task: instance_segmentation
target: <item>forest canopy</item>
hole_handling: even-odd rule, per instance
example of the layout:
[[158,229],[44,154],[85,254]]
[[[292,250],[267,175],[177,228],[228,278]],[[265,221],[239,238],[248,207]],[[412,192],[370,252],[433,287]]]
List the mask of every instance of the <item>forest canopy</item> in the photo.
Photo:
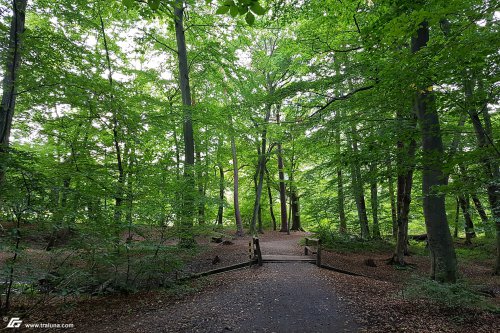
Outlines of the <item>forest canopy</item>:
[[[362,240],[389,238],[394,240],[393,262],[404,267],[409,236],[425,236],[430,253],[432,279],[454,283],[457,279],[457,263],[453,239],[462,236],[469,244],[478,236],[496,240],[496,263],[491,271],[500,274],[500,216],[499,17],[498,2],[487,0],[352,1],[326,0],[133,1],[0,0],[0,50],[2,86],[0,117],[0,221],[2,232],[2,250],[12,255],[0,273],[0,295],[10,292],[17,273],[16,262],[28,234],[43,235],[44,249],[52,252],[62,246],[78,249],[81,263],[78,285],[87,279],[105,282],[114,273],[122,286],[162,282],[165,274],[179,265],[179,255],[196,245],[196,235],[213,227],[229,228],[238,235],[263,233],[266,229],[314,231],[323,238],[348,236]],[[64,252],[55,255],[60,269],[76,269],[63,260]],[[178,247],[167,245],[167,239],[179,239]],[[8,308],[10,299],[3,297],[0,308]],[[135,245],[137,237],[148,241]]]

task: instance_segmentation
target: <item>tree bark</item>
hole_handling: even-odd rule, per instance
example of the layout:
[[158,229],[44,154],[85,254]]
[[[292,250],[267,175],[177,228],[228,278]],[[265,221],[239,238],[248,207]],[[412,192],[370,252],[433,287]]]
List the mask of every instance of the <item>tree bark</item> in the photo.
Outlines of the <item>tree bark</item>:
[[292,223],[292,227],[288,229],[290,230],[299,231],[303,230],[301,226],[300,211],[300,197],[298,193],[297,185],[295,182],[295,171],[297,168],[297,163],[295,157],[295,143],[292,135],[292,147],[290,167],[290,206],[291,214],[290,218]]
[[231,134],[231,148],[233,167],[233,198],[235,221],[237,229],[236,235],[240,237],[244,234],[239,204],[239,175],[237,155],[233,123],[232,124],[232,117],[230,120],[232,133]]
[[[260,187],[260,196],[261,198],[262,188],[263,186],[260,181],[261,168],[260,163],[260,156],[264,154],[261,153],[261,149],[262,148],[258,147],[257,152],[258,152],[259,160],[256,167],[255,173],[253,178],[254,182],[254,187],[256,195],[256,197],[259,191],[259,185]],[[262,224],[262,207],[260,203],[261,203],[259,198],[259,206],[257,212],[257,228],[256,232],[259,233],[263,233]],[[265,169],[265,164],[264,167]],[[255,229],[254,232],[255,234]]]
[[398,176],[398,192],[397,194],[398,200],[397,204],[398,208],[397,220],[398,230],[396,244],[396,250],[394,258],[395,262],[401,266],[406,264],[404,258],[404,256],[408,254],[408,228],[411,199],[411,193],[413,181],[413,167],[404,173]]
[[[344,203],[345,199],[344,194],[344,186],[342,168],[343,163],[343,159],[341,149],[341,131],[339,126],[336,132],[335,138],[336,142],[337,156],[338,160],[337,173],[338,210],[339,214],[339,232],[343,234],[347,233],[347,224],[345,212],[345,207]],[[339,111],[338,116],[336,113],[336,118],[337,124],[341,121],[341,114]]]
[[262,192],[266,161],[267,134],[267,124],[268,124],[271,112],[271,106],[268,106],[265,117],[263,125],[264,127],[262,131],[261,141],[261,145],[259,153],[259,157],[256,177],[257,183],[256,193],[255,198],[252,217],[250,228],[252,234],[256,234],[256,226],[257,220],[259,213],[261,196]]
[[[284,171],[283,154],[281,142],[277,142],[277,153],[278,167],[279,181],[280,207],[281,225],[280,232],[287,232],[288,230],[287,212],[286,195],[286,189],[284,175]],[[276,113],[277,122],[279,125],[280,121],[279,108],[278,107]]]
[[[445,184],[445,176],[443,172],[443,166],[442,157],[444,152],[438,115],[434,102],[434,95],[427,86],[417,85],[418,90],[415,97],[414,106],[419,121],[422,140],[423,153],[422,160],[423,206],[429,246],[431,257],[431,278],[441,282],[455,283],[457,278],[457,268],[456,257],[452,239],[447,220],[444,194],[436,192],[436,187]],[[420,24],[416,37],[412,37],[412,53],[416,53],[427,46],[429,38],[429,29],[427,20]]]
[[179,72],[179,83],[182,97],[183,107],[183,121],[184,153],[185,157],[184,166],[184,181],[185,185],[183,195],[182,213],[180,231],[180,245],[184,247],[191,247],[195,242],[192,233],[194,210],[194,194],[195,190],[194,167],[195,163],[194,140],[194,135],[192,119],[192,105],[191,92],[189,78],[189,71],[184,28],[183,24],[184,16],[184,5],[182,0],[176,0],[174,8],[174,19],[176,36]]
[[339,232],[343,234],[347,233],[347,222],[345,212],[344,199],[345,201],[344,195],[344,191],[343,178],[342,169],[339,165],[337,168],[337,180],[338,202],[339,218],[340,222],[339,228]]
[[453,236],[454,238],[458,238],[459,224],[460,203],[460,202],[457,196],[456,201],[455,219],[454,226],[454,232]]
[[302,230],[301,224],[300,213],[300,208],[299,197],[295,186],[292,186],[291,189],[290,202],[291,200],[291,212],[292,226],[290,230],[298,231]]
[[9,36],[8,48],[6,55],[5,62],[6,66],[3,79],[2,87],[3,91],[0,109],[0,162],[0,187],[3,183],[5,175],[5,166],[3,162],[8,151],[10,140],[10,135],[16,102],[18,83],[18,74],[21,62],[21,55],[22,43],[21,36],[25,29],[25,13],[27,4],[27,0],[12,0],[12,15]]
[[131,240],[132,235],[133,217],[133,204],[134,198],[133,191],[134,187],[133,176],[134,176],[133,169],[136,164],[136,156],[135,147],[132,147],[128,155],[128,163],[126,177],[126,184],[127,188],[126,199],[126,221],[128,228],[128,240]]
[[224,200],[224,194],[225,190],[224,181],[224,172],[223,168],[221,164],[218,165],[219,173],[219,202],[217,220],[217,224],[221,226],[223,225],[223,220]]
[[[397,213],[397,228],[396,247],[393,261],[402,267],[406,264],[403,256],[408,255],[408,228],[413,180],[413,175],[415,167],[415,157],[417,145],[412,132],[416,127],[417,120],[414,113],[408,120],[408,126],[403,126],[404,119],[403,115],[398,112],[396,117],[400,127],[407,127],[409,131],[409,138],[406,144],[401,138],[397,143],[397,201],[396,205]],[[404,138],[408,133],[400,133]]]
[[273,229],[275,231],[277,230],[277,226],[276,219],[274,212],[273,205],[274,204],[272,194],[270,183],[271,183],[270,176],[268,169],[266,168],[265,173],[266,171],[266,182],[268,194],[269,202],[270,213],[272,221]]
[[393,176],[392,167],[392,163],[389,158],[388,162],[387,160],[388,165],[387,163],[388,180],[387,178],[388,184],[389,198],[391,207],[391,211],[392,231],[392,236],[397,239],[398,224],[397,221],[397,210],[395,197],[394,192]]
[[[357,140],[349,134],[347,135],[349,146],[350,146],[354,156],[354,160],[351,164],[351,172],[353,193],[354,193],[360,227],[361,239],[367,239],[370,237],[366,207],[364,192],[363,180],[362,180],[360,167],[358,159],[358,149]],[[354,136],[355,130],[354,126],[352,126],[352,136]]]
[[376,162],[371,162],[369,167],[371,176],[370,179],[371,206],[372,210],[373,224],[373,238],[380,239],[381,237],[380,227],[378,217],[378,200],[377,177],[377,169]]
[[465,222],[465,229],[466,239],[465,243],[469,245],[470,244],[472,244],[472,239],[476,236],[473,223],[472,218],[469,211],[470,207],[469,198],[463,195],[459,195],[458,198],[460,206],[461,207]]
[[197,199],[198,207],[198,225],[205,225],[205,195],[204,176],[204,172],[202,169],[201,156],[201,152],[198,150],[196,153],[197,174],[198,200]]
[[492,237],[490,222],[489,221],[485,210],[479,198],[476,194],[473,194],[472,197],[473,202],[477,211],[480,216],[485,234],[486,237]]

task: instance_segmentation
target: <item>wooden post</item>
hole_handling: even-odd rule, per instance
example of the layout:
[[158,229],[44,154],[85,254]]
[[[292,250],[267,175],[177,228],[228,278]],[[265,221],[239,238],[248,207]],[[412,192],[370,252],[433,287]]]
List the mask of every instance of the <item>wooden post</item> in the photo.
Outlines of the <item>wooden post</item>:
[[249,250],[248,248],[249,254],[249,262],[250,266],[252,265],[253,261],[253,240],[251,241],[249,241]]
[[254,237],[253,239],[255,248],[255,253],[257,256],[257,261],[259,266],[262,266],[263,264],[262,260],[262,256],[260,248],[259,239]]
[[321,241],[322,240],[318,239],[317,244],[317,254],[316,263],[318,267],[321,267]]
[[305,241],[304,255],[308,255],[308,244],[309,246],[308,240],[309,240],[306,236]]

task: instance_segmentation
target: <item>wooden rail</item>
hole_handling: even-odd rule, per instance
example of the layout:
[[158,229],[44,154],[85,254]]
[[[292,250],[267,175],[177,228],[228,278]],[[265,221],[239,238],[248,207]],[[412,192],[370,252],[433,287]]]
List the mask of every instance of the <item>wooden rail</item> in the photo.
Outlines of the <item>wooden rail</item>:
[[250,266],[256,263],[261,267],[263,263],[262,255],[260,247],[259,239],[257,237],[253,237],[253,239],[249,243],[249,261],[247,262],[238,263],[228,266],[222,267],[207,271],[199,273],[191,274],[188,276],[178,279],[181,280],[188,280],[220,273],[242,268]]
[[[239,263],[228,266],[223,267],[207,271],[204,272],[191,274],[187,276],[183,277],[177,280],[182,281],[189,280],[207,276],[220,273],[227,272],[229,271],[247,267],[249,266],[249,262],[242,262],[244,263]],[[250,265],[257,262],[256,261],[256,260],[250,260]]]
[[308,256],[310,251],[311,253],[312,254],[316,254],[316,265],[321,268],[321,240],[316,238],[305,237],[305,243],[304,254]]

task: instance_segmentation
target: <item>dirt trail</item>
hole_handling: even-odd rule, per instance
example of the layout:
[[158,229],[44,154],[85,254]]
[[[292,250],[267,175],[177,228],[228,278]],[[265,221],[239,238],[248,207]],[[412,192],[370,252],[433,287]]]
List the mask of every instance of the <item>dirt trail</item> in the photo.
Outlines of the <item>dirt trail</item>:
[[[359,329],[346,309],[346,305],[335,292],[331,274],[324,274],[316,266],[309,263],[267,263],[262,267],[254,267],[226,273],[211,277],[211,287],[174,304],[164,306],[160,304],[156,307],[123,316],[82,330],[86,332],[228,332],[355,332]],[[265,237],[261,237],[261,246],[263,254],[289,254],[298,255],[302,252],[298,242],[304,233],[296,233],[289,236],[283,235],[276,239],[272,237],[267,242]]]
[[262,254],[269,255],[299,255],[303,254],[303,248],[299,244],[300,239],[306,236],[308,233],[298,232],[294,232],[289,235],[285,233],[281,233],[277,236],[280,238],[274,238],[268,239],[265,235],[261,238],[261,242],[260,242]]

